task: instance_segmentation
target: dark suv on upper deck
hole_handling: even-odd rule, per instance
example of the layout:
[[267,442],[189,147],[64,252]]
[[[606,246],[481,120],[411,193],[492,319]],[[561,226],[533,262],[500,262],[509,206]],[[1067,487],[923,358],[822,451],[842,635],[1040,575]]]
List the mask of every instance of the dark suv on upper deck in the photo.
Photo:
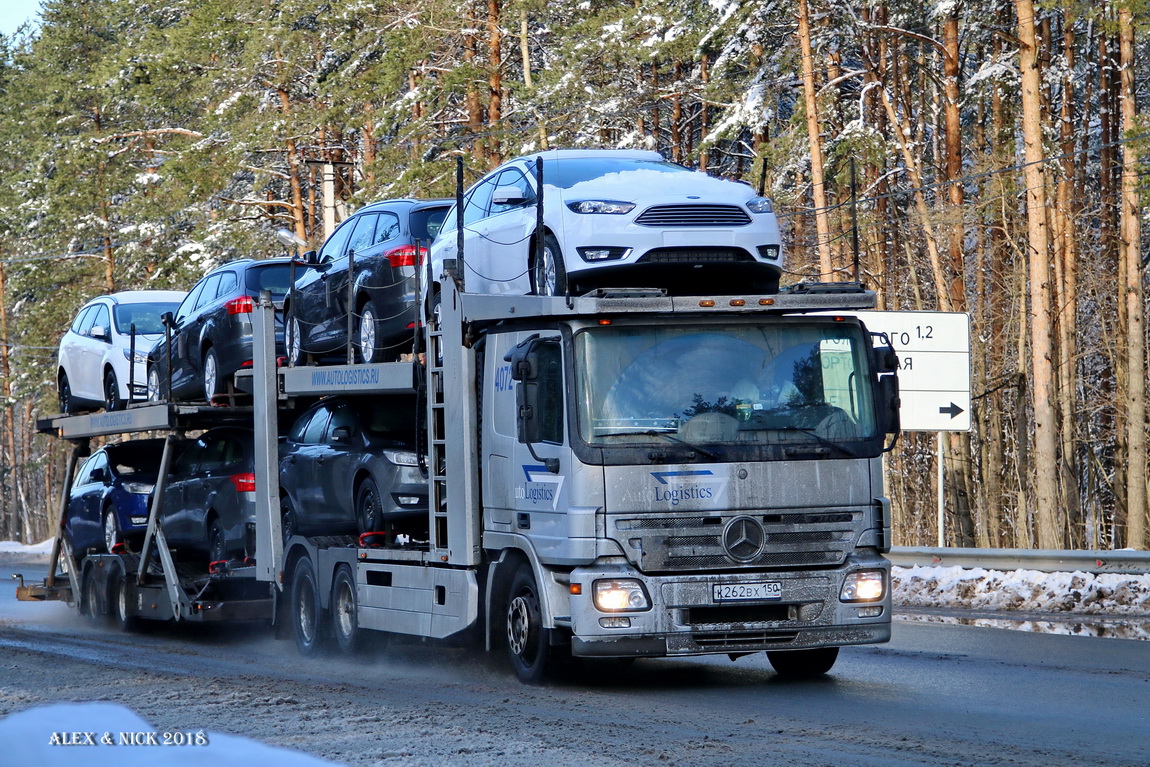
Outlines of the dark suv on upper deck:
[[[268,291],[277,307],[281,307],[291,283],[291,258],[233,261],[212,271],[195,285],[169,321],[171,347],[165,337],[153,347],[147,358],[149,400],[205,400],[210,402],[227,391],[233,374],[241,368],[250,366],[252,361],[252,305],[262,291]],[[282,350],[282,322],[276,312],[276,348]]]
[[318,251],[305,254],[306,265],[298,269],[293,291],[285,306],[288,354],[292,364],[300,364],[309,356],[340,356],[346,354],[349,332],[359,361],[378,362],[394,360],[411,349],[417,317],[418,273],[430,242],[439,229],[452,201],[400,199],[369,204],[341,223]]

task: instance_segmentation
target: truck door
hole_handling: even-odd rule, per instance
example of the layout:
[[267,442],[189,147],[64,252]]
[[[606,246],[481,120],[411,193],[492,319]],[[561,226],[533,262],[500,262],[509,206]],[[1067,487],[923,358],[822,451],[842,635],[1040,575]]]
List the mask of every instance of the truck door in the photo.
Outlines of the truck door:
[[[531,538],[537,552],[545,559],[561,559],[569,556],[573,538],[580,536],[570,525],[570,477],[575,465],[567,438],[565,377],[561,336],[555,332],[537,334],[523,333],[517,350],[529,344],[534,380],[514,380],[512,398],[503,404],[503,422],[495,426],[499,432],[513,432],[508,436],[501,436],[502,446],[509,456],[511,523],[513,531]],[[529,400],[533,423],[529,441],[520,441],[525,434],[521,415]],[[533,387],[536,391],[526,400],[524,387]],[[506,404],[511,404],[511,419],[507,418]]]

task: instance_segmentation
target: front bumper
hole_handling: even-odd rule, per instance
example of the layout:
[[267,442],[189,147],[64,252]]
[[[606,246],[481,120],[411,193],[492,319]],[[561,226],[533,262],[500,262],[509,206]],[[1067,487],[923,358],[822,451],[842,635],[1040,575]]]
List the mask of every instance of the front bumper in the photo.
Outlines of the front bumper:
[[[891,630],[890,564],[884,558],[875,555],[850,558],[841,568],[827,570],[650,576],[639,574],[628,566],[587,566],[571,572],[571,584],[581,583],[583,594],[570,596],[573,655],[599,657],[679,656],[869,644],[889,641]],[[596,609],[591,596],[595,579],[635,578],[643,582],[652,604],[649,610],[640,612],[606,612]],[[882,600],[864,603],[845,603],[838,600],[844,577],[857,570],[882,570],[886,586]],[[781,582],[781,599],[729,602],[716,602],[713,597],[713,585],[768,582]],[[619,617],[628,617],[628,626],[606,627]]]

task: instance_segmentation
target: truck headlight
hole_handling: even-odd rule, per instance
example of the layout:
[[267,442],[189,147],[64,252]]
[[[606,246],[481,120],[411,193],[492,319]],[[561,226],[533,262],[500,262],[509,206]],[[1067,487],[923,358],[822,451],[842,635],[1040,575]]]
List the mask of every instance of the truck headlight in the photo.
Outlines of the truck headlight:
[[633,611],[644,611],[650,609],[650,601],[642,583],[636,579],[615,579],[613,580],[596,580],[593,585],[593,597],[595,605],[599,610],[606,612]]
[[844,581],[840,594],[840,600],[844,602],[869,602],[881,600],[885,594],[885,576],[883,571],[859,571],[848,574]]

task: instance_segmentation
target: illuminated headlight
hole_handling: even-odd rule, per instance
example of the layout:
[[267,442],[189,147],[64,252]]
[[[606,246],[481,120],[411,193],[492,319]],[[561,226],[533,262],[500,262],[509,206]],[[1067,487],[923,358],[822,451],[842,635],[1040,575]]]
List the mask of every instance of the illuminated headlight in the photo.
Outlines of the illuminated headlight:
[[595,605],[599,610],[607,612],[630,611],[642,611],[650,609],[650,601],[643,585],[640,581],[633,579],[621,579],[617,580],[596,580],[593,585],[593,596]]
[[844,581],[840,594],[840,600],[844,602],[869,602],[883,599],[885,592],[885,579],[883,571],[860,571],[849,574]]
[[[147,353],[137,349],[135,352],[135,365],[147,365]],[[131,361],[132,359],[132,353],[130,348],[121,349],[126,360]]]
[[124,490],[129,493],[136,494],[146,494],[151,493],[154,488],[154,484],[134,482],[127,482],[123,484]]
[[773,212],[773,205],[770,199],[762,197],[755,197],[747,201],[747,208],[753,213],[769,213]]
[[567,207],[575,213],[584,214],[606,214],[621,215],[631,212],[635,207],[635,203],[609,200],[583,200],[585,201],[568,202]]
[[383,453],[386,458],[395,465],[404,466],[419,466],[418,455],[414,452],[408,451],[388,450],[384,450]]

